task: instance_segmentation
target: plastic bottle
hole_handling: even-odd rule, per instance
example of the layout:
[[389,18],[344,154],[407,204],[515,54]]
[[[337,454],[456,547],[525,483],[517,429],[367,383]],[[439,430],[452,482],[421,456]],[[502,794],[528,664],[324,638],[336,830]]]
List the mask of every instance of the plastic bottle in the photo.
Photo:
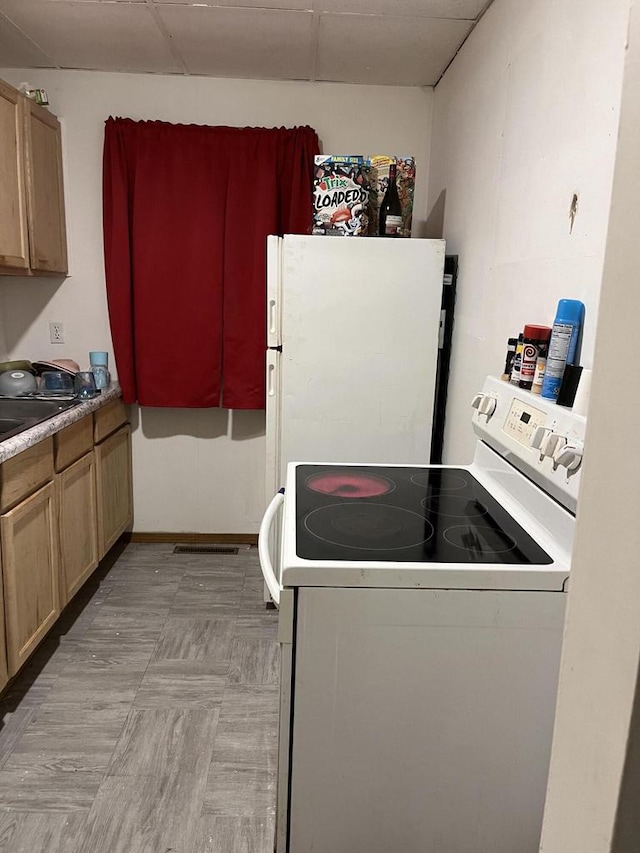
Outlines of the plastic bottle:
[[539,342],[538,354],[536,362],[535,371],[531,390],[532,393],[540,395],[544,378],[549,346],[549,340]]
[[93,351],[89,353],[91,370],[94,374],[96,386],[99,391],[108,388],[110,381],[110,374],[108,370],[108,353],[105,351]]
[[509,338],[508,341],[507,353],[505,359],[505,364],[502,376],[503,381],[510,381],[513,363],[515,356],[518,339],[516,338]]
[[96,387],[99,391],[108,388],[110,382],[110,374],[107,367],[103,365],[92,365],[91,370],[94,376]]
[[572,364],[576,355],[580,334],[584,319],[585,308],[583,303],[577,300],[561,299],[558,304],[556,315],[553,325],[541,394],[544,398],[556,400],[565,368],[568,363]]
[[523,333],[520,333],[517,340],[517,344],[514,358],[512,363],[512,367],[510,379],[510,382],[514,384],[519,384],[523,344]]

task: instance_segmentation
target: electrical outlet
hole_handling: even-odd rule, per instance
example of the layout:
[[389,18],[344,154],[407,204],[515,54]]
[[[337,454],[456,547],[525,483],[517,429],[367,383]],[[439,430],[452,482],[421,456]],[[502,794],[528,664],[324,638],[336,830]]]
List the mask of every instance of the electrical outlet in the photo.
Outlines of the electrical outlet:
[[65,339],[64,338],[64,328],[63,323],[59,322],[49,322],[50,336],[50,342],[53,344],[63,344]]

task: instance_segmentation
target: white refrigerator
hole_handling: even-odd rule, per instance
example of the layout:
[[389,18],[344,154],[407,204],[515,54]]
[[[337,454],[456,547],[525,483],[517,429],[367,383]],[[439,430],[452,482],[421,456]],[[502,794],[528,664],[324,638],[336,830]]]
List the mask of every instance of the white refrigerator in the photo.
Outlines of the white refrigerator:
[[368,238],[287,235],[268,237],[266,424],[267,451],[266,494],[268,503],[285,481],[287,463],[292,461],[425,464],[429,463],[438,354],[445,247],[443,240]]

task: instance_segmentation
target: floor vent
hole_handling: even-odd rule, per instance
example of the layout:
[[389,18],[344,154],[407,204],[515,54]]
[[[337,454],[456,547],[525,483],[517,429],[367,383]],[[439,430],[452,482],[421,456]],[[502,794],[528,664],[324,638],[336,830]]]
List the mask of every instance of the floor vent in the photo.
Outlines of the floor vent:
[[175,545],[173,552],[175,554],[208,554],[237,555],[239,552],[239,548],[234,546],[200,545],[195,544],[189,545]]

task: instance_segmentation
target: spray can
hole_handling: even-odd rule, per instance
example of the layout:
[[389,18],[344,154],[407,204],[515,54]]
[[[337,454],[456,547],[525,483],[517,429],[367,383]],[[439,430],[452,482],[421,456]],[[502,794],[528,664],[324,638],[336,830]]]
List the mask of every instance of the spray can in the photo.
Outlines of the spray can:
[[581,330],[584,320],[584,304],[577,300],[561,299],[558,304],[556,315],[553,325],[544,377],[541,392],[542,397],[553,400],[557,398],[565,367],[567,363],[572,364],[576,356]]

